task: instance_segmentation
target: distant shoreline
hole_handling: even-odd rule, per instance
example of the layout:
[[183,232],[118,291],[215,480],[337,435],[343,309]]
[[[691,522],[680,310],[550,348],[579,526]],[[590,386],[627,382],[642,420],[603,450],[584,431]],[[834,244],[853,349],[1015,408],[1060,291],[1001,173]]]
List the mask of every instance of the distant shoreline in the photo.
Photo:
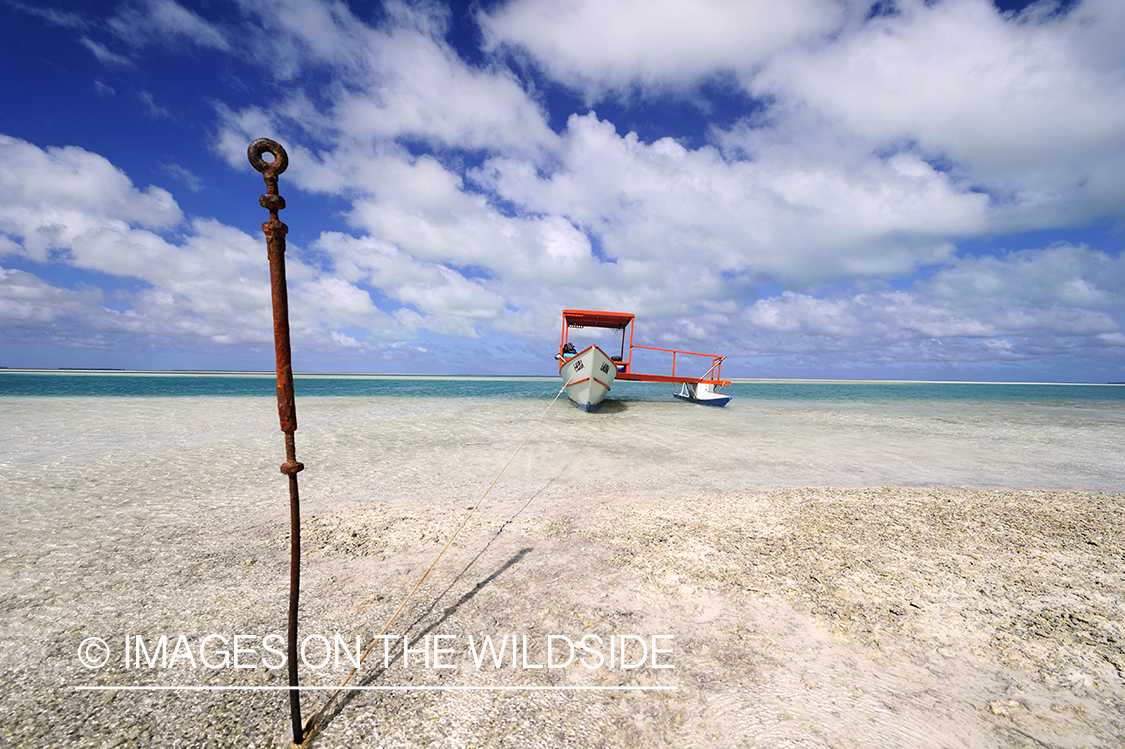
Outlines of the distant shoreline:
[[[796,378],[730,378],[733,384],[766,383],[771,384],[902,384],[949,385],[1039,385],[1115,387],[1125,386],[1125,382],[1047,382],[1023,381],[935,380]],[[65,368],[14,368],[0,367],[0,373],[63,375],[134,376],[254,377],[271,378],[276,377],[275,372],[263,371],[214,370],[144,370]],[[481,381],[555,381],[557,376],[550,375],[494,375],[438,374],[344,373],[340,372],[294,372],[294,378],[373,379],[399,380],[408,379]]]

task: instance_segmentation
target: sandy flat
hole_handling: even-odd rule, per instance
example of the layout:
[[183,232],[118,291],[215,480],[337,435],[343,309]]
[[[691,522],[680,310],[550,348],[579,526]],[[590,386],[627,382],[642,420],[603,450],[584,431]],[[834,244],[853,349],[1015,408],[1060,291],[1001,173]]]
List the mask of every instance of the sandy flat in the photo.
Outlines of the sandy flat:
[[[398,640],[365,661],[356,684],[415,690],[351,692],[328,716],[313,746],[450,747],[694,747],[1109,747],[1125,745],[1125,496],[1112,494],[948,490],[807,488],[763,492],[644,497],[526,497],[485,502],[390,632],[409,636],[413,660],[404,666]],[[288,717],[285,694],[276,692],[82,691],[77,686],[168,685],[281,686],[286,673],[263,665],[261,648],[246,658],[255,669],[192,667],[183,654],[171,668],[123,666],[123,635],[183,637],[195,649],[205,635],[284,633],[287,586],[285,508],[252,511],[233,505],[165,515],[106,511],[105,525],[72,549],[20,541],[2,557],[4,693],[0,700],[0,746],[271,746],[283,739]],[[301,633],[369,643],[471,505],[463,501],[418,502],[405,498],[317,505],[305,516]],[[636,660],[638,639],[668,650],[632,669],[588,659],[548,669],[543,648],[548,637],[632,638],[626,658]],[[529,647],[517,657],[475,665],[469,644],[508,635]],[[101,635],[115,651],[104,668],[84,669],[75,656],[81,640]],[[338,684],[348,669],[302,667],[303,685]],[[422,649],[438,635],[445,668],[435,668]],[[305,692],[306,716],[324,704],[326,692]],[[449,692],[416,687],[503,687]]]

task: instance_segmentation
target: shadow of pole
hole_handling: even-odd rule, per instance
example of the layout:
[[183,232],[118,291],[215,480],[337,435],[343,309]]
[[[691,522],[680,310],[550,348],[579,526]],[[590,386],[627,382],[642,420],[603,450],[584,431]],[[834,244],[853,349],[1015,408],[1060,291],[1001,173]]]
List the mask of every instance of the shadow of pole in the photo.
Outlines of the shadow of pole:
[[502,523],[496,532],[482,548],[450,582],[446,589],[436,596],[427,608],[419,614],[413,622],[405,628],[406,633],[422,622],[434,609],[438,602],[448,594],[454,587],[502,534],[505,529],[538,497],[567,469],[565,467],[531,496],[517,511]]
[[[572,463],[573,458],[523,503],[518,510],[505,520],[489,540],[453,579],[449,584],[403,631],[403,636],[408,634],[432,613],[437,605],[470,570],[507,528],[533,501],[544,493],[560,476],[564,475]],[[487,577],[479,582],[452,604],[444,609],[441,616],[431,624],[417,633],[416,637],[424,637],[450,618],[456,611],[501,574],[512,567],[532,551],[534,547],[524,547]],[[315,714],[309,723],[315,723],[317,734],[333,721],[352,700],[354,693],[349,691],[327,706],[326,712]],[[403,641],[396,638],[396,646],[384,648],[384,663],[372,669],[370,673],[357,682],[357,686],[368,686],[388,672],[386,664],[396,661],[403,653]]]
[[[423,638],[447,620],[462,606],[503,573],[517,564],[529,553],[533,551],[535,547],[524,547],[488,576],[479,582],[443,611],[442,616],[416,634],[413,639]],[[383,663],[374,667],[368,675],[357,681],[357,686],[362,687],[370,685],[388,673],[390,664],[395,662],[403,656],[404,646],[403,637],[409,634],[411,629],[425,616],[417,618],[400,636],[393,637],[394,646],[385,646]],[[330,724],[353,699],[354,692],[349,691],[339,698],[327,713],[316,715],[316,723],[318,733]],[[433,609],[432,603],[427,613]]]

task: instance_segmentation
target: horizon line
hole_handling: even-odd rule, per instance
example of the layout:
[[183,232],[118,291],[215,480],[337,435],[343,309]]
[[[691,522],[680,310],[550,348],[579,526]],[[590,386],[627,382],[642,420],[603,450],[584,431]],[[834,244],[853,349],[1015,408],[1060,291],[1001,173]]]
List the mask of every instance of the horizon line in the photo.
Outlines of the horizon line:
[[[731,384],[775,383],[782,384],[937,384],[982,385],[1055,385],[1078,386],[1125,386],[1125,382],[1114,381],[1102,382],[1015,381],[1001,380],[929,380],[862,378],[743,378],[731,377]],[[264,370],[216,370],[200,369],[138,370],[118,368],[71,368],[67,367],[49,368],[15,367],[0,366],[0,372],[42,374],[175,376],[180,375],[203,376],[231,376],[276,377],[276,372]],[[475,374],[464,373],[460,374],[348,372],[294,371],[294,378],[358,378],[391,379],[419,378],[428,379],[525,380],[555,381],[559,378],[555,375]]]

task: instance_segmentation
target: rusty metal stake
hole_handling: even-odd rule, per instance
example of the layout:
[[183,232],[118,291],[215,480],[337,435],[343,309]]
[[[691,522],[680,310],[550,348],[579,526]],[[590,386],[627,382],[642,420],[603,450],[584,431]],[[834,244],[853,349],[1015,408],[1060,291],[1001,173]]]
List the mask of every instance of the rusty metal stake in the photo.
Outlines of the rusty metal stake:
[[[285,435],[286,461],[279,470],[288,476],[290,501],[291,532],[290,589],[288,620],[288,667],[290,706],[294,745],[304,744],[297,670],[297,628],[300,564],[300,513],[297,474],[305,467],[296,460],[294,435],[297,425],[292,370],[287,291],[284,257],[288,227],[278,219],[278,211],[285,208],[285,201],[278,193],[278,176],[287,169],[288,157],[284,147],[270,139],[259,138],[248,147],[248,157],[252,166],[263,175],[268,193],[260,197],[260,205],[270,211],[270,219],[262,225],[267,241],[271,281],[277,377],[277,391],[280,426]],[[263,159],[263,153],[272,154],[273,160],[268,162]]]

